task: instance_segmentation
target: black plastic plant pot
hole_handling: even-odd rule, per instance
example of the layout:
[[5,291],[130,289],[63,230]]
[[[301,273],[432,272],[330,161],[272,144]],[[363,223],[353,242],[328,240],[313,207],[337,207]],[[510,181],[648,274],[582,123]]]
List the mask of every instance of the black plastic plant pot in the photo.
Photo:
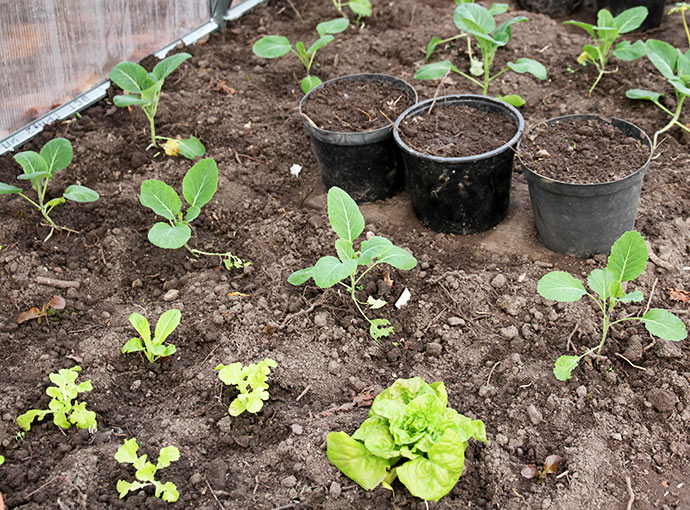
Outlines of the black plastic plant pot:
[[648,11],[648,16],[642,24],[636,31],[639,32],[648,30],[657,27],[662,23],[666,2],[665,0],[596,0],[597,12],[603,8],[607,8],[615,16],[628,9],[639,6],[647,7]]
[[557,17],[567,15],[571,13],[581,6],[583,0],[518,0],[517,2],[520,8],[530,11]]
[[526,165],[520,157],[520,147],[518,143],[518,159],[527,179],[534,219],[538,235],[543,244],[551,250],[578,257],[588,257],[597,253],[608,254],[613,243],[626,231],[633,229],[644,176],[648,170],[651,157],[651,141],[645,132],[629,122],[615,118],[608,121],[596,115],[567,115],[547,120],[546,125],[576,119],[592,119],[612,125],[650,148],[650,156],[639,170],[621,179],[604,183],[578,184],[554,180],[537,174]]
[[[406,184],[416,216],[422,224],[435,231],[462,234],[470,234],[485,231],[501,222],[506,216],[509,204],[515,147],[524,131],[524,119],[516,108],[502,101],[485,96],[465,94],[444,96],[423,101],[409,108],[397,119],[394,129],[395,140],[402,150],[406,171]],[[516,129],[512,138],[496,149],[481,154],[462,157],[442,157],[425,154],[413,149],[400,138],[400,124],[407,118],[428,112],[432,104],[435,110],[450,105],[461,105],[476,109],[477,117],[489,112],[500,114]]]
[[414,88],[405,81],[392,76],[380,74],[358,74],[344,76],[327,81],[310,91],[300,102],[299,109],[314,149],[321,172],[323,182],[326,189],[337,186],[344,190],[357,202],[366,202],[389,198],[404,188],[404,167],[401,154],[393,139],[392,124],[374,130],[361,132],[338,132],[326,130],[316,127],[304,113],[304,107],[315,92],[335,82],[342,80],[384,83],[404,93],[412,104],[417,102],[417,94]]

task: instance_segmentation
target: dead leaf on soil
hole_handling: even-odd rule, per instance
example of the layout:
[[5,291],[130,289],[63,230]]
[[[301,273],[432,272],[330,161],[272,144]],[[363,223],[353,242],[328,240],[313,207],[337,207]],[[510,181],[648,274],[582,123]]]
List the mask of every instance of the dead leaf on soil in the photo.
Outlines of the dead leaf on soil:
[[394,283],[391,277],[390,276],[390,271],[387,271],[383,279],[384,283],[390,288],[392,288]]
[[675,288],[669,288],[669,298],[674,301],[678,301],[687,305],[690,301],[690,292],[683,290]]
[[354,397],[353,401],[337,406],[332,407],[319,413],[316,417],[326,417],[331,416],[337,412],[349,411],[357,407],[367,407],[371,405],[376,395],[376,389],[373,387],[367,387],[360,392],[360,394]]
[[21,313],[17,319],[17,323],[20,324],[27,321],[41,317],[41,312],[37,307],[33,307],[33,308]]

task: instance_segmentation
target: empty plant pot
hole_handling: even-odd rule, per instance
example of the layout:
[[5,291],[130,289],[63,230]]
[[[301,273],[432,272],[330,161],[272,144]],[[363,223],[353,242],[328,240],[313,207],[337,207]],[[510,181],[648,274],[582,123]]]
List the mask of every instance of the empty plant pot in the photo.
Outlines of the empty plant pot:
[[[595,115],[570,115],[551,119],[532,128],[518,146],[518,159],[527,179],[535,224],[539,238],[548,249],[580,257],[587,257],[597,253],[609,253],[611,246],[625,231],[633,229],[643,178],[648,169],[651,156],[651,142],[646,133],[636,126],[623,120],[614,118],[609,121]],[[538,128],[547,132],[558,127],[565,130],[571,128],[570,134],[565,137],[558,135],[567,154],[561,167],[563,177],[556,178],[552,167],[548,176],[542,175],[545,171],[534,168],[550,158],[559,158],[558,148],[550,142],[525,149],[526,144],[538,144],[537,138],[531,135]],[[571,182],[582,165],[574,159],[579,150],[585,151],[589,162],[588,172],[596,173],[599,166],[604,176],[625,166],[633,170],[619,170],[626,175],[609,177],[605,182]],[[607,136],[611,141],[615,136],[617,141],[609,145],[619,151],[615,156],[603,155],[607,144]],[[591,127],[596,131],[588,136],[588,129],[575,127],[575,123]],[[592,142],[595,151],[583,147]],[[534,158],[541,153],[542,159]]]
[[417,101],[417,94],[413,87],[401,79],[381,74],[359,74],[340,77],[323,83],[309,92],[301,101],[299,108],[316,155],[326,189],[335,186],[342,187],[357,203],[387,198],[399,192],[404,187],[404,168],[400,152],[392,138],[393,120],[406,108]]
[[403,153],[406,171],[406,184],[416,216],[426,226],[436,231],[463,234],[471,234],[489,229],[505,219],[509,205],[514,149],[524,129],[524,120],[516,108],[502,101],[484,96],[467,94],[446,96],[421,102],[407,109],[395,123],[394,136]]

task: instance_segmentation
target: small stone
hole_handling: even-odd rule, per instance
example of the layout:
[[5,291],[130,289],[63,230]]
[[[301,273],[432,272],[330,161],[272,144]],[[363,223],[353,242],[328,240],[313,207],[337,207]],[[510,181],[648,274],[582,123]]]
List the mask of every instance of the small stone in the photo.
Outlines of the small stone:
[[498,298],[497,303],[498,305],[503,311],[512,316],[517,316],[524,307],[526,302],[525,298],[521,296],[502,295]]
[[506,277],[502,274],[499,273],[493,278],[491,282],[491,286],[495,288],[501,288],[505,286],[507,282]]
[[586,386],[582,385],[576,389],[576,393],[578,397],[583,398],[585,398],[587,395],[587,390]]
[[291,475],[289,475],[281,480],[281,486],[285,488],[292,488],[296,486],[297,484],[297,480],[295,476]]
[[621,441],[622,441],[622,435],[619,433],[612,433],[610,437],[614,440]]
[[546,159],[550,157],[551,156],[549,152],[544,149],[540,149],[542,150],[537,151],[536,155],[537,159]]
[[342,490],[341,486],[338,482],[334,481],[330,485],[329,489],[329,493],[331,497],[335,499],[339,497],[341,494]]
[[202,483],[203,479],[202,475],[199,473],[193,473],[189,479],[189,482],[193,485],[198,485]]
[[495,440],[499,445],[504,446],[508,444],[508,437],[501,433],[498,433],[496,436]]
[[683,354],[680,345],[677,343],[669,341],[662,341],[657,343],[657,347],[656,352],[659,358],[668,359],[679,359],[683,357]]
[[163,295],[162,299],[167,302],[169,302],[173,301],[178,298],[180,292],[176,289],[170,289]]
[[426,347],[426,353],[427,355],[436,356],[440,355],[442,352],[442,347],[439,343],[435,342],[430,342]]
[[141,380],[136,380],[131,384],[130,389],[131,391],[135,391],[139,389],[140,388],[142,383]]
[[132,288],[141,288],[143,285],[143,283],[141,279],[136,279],[131,283]]
[[230,416],[226,416],[219,421],[218,420],[217,425],[220,431],[224,433],[230,433],[232,429],[232,421]]
[[529,418],[533,425],[537,425],[541,423],[543,419],[542,413],[538,410],[534,404],[530,404],[527,408],[527,413]]
[[314,324],[319,327],[325,327],[328,323],[328,313],[324,312],[320,312],[322,313],[317,313],[314,317]]
[[329,362],[328,367],[328,372],[332,374],[336,375],[340,373],[340,365],[335,361],[333,360]]
[[291,428],[292,433],[296,435],[302,435],[303,433],[303,428],[301,425],[297,424],[292,424],[290,428]]
[[453,316],[447,319],[448,324],[451,326],[463,326],[466,324],[465,320],[459,317]]
[[653,388],[647,392],[646,398],[657,411],[662,412],[669,412],[675,410],[675,405],[678,399],[677,399],[676,395],[666,390],[659,388]]
[[502,337],[506,339],[511,340],[515,338],[519,335],[519,332],[516,326],[512,325],[504,328],[500,328],[499,333]]

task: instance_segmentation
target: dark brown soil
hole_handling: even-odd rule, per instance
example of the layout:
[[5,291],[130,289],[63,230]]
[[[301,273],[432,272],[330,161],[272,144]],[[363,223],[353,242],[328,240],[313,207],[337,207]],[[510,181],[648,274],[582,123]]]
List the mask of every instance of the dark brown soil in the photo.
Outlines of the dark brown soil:
[[414,99],[399,88],[394,87],[384,82],[370,81],[339,80],[333,83],[328,83],[311,94],[303,106],[303,111],[316,126],[324,130],[340,132],[357,132],[370,131],[392,124],[399,114],[414,103]]
[[529,169],[542,176],[560,181],[580,184],[605,183],[621,179],[640,170],[650,158],[650,148],[638,139],[630,136],[603,119],[599,120],[576,118],[537,126],[522,139],[519,148],[519,156]]
[[[263,34],[289,34],[291,39],[310,38],[317,23],[336,16],[330,1],[280,0],[258,7],[203,43],[184,49],[194,55],[166,80],[156,122],[161,136],[198,136],[220,168],[219,190],[195,222],[193,245],[201,249],[228,250],[254,263],[248,269],[227,271],[216,257],[193,258],[186,250],[165,251],[146,240],[155,215],[138,202],[141,181],[160,178],[178,189],[191,162],[148,151],[147,121],[140,111],[115,108],[107,98],[80,115],[50,127],[21,150],[38,150],[50,138],[63,135],[75,145],[75,161],[56,176],[47,193],[56,197],[72,182],[95,188],[102,198],[91,204],[64,203],[53,211],[54,220],[80,233],[57,233],[44,243],[48,230],[28,203],[17,196],[0,196],[0,456],[0,489],[12,510],[168,509],[148,488],[119,500],[116,480],[133,478],[132,467],[119,465],[112,457],[125,438],[136,437],[142,452],[155,459],[161,446],[178,446],[182,457],[158,475],[177,484],[181,500],[168,507],[201,510],[237,509],[420,510],[427,507],[401,486],[365,492],[334,468],[325,457],[325,434],[334,430],[354,431],[367,415],[371,398],[399,376],[446,382],[450,407],[487,423],[488,445],[469,443],[464,476],[447,496],[428,507],[435,510],[482,509],[625,510],[634,493],[633,510],[689,509],[690,342],[653,342],[642,326],[631,321],[613,328],[598,361],[586,360],[567,383],[557,382],[551,370],[558,357],[596,344],[600,317],[592,303],[556,304],[538,296],[537,281],[548,271],[561,268],[579,277],[605,264],[605,257],[579,260],[546,250],[537,240],[524,176],[516,169],[507,219],[486,233],[465,236],[435,233],[419,225],[406,194],[362,207],[367,229],[411,251],[420,262],[412,271],[390,271],[391,289],[384,270],[373,270],[362,281],[364,291],[389,303],[372,315],[388,317],[397,334],[378,346],[346,295],[309,284],[293,288],[287,275],[334,251],[319,170],[298,110],[301,64],[292,56],[270,61],[253,56],[250,45]],[[525,14],[530,21],[513,27],[513,40],[496,54],[496,66],[527,55],[542,61],[550,73],[546,82],[508,72],[491,84],[496,94],[519,93],[528,101],[522,111],[528,127],[569,112],[626,118],[651,133],[668,122],[663,111],[624,98],[626,88],[662,89],[670,104],[674,95],[648,61],[618,62],[618,74],[605,76],[590,98],[584,94],[595,71],[575,63],[587,34],[549,18],[515,9],[498,19]],[[673,300],[670,289],[690,290],[690,159],[687,135],[675,128],[667,133],[644,181],[636,227],[650,243],[652,258],[645,274],[634,283],[655,306],[671,310],[688,323],[689,305]],[[362,29],[354,26],[319,53],[317,72],[322,79],[360,72],[384,72],[413,82],[422,99],[434,97],[437,84],[413,80],[431,36],[453,36],[452,3],[446,0],[374,2],[374,14]],[[59,430],[50,421],[18,436],[17,415],[47,405],[48,374],[77,363],[94,389],[81,397],[98,416],[98,433]],[[270,398],[260,413],[231,418],[227,410],[235,391],[222,385],[213,369],[219,364],[256,362],[268,357],[279,362],[269,379]],[[154,321],[172,306],[182,311],[182,322],[169,339],[179,351],[166,362],[150,364],[138,354],[122,355],[120,349],[135,333],[126,318],[135,311]],[[46,302],[54,293],[63,295],[67,307],[48,323],[15,323],[20,312]],[[563,456],[558,473],[540,484],[519,476],[523,464],[540,464],[549,453]],[[662,29],[646,34],[684,47],[686,42],[680,17],[666,16]],[[20,170],[10,154],[0,157],[0,182],[15,183]],[[436,51],[466,69],[463,44]],[[461,78],[446,82],[444,93],[477,92]],[[406,309],[391,306],[406,287],[413,294]],[[620,314],[642,312],[646,303],[622,306]],[[295,162],[304,168],[297,178],[289,172]],[[591,13],[572,15],[592,23]]]
[[482,154],[498,148],[509,141],[517,133],[517,128],[511,120],[504,115],[468,106],[439,102],[434,105],[431,111],[408,116],[399,124],[401,138],[408,146],[421,153],[442,157],[464,157]]

